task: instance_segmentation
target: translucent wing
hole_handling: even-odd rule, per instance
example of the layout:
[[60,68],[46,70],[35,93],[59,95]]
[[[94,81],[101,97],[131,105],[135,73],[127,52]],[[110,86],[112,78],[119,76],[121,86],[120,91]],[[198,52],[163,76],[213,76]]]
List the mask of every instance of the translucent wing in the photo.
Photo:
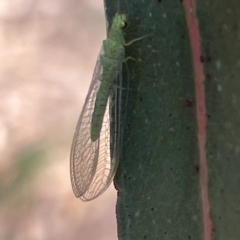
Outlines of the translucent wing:
[[[108,101],[105,112],[101,131],[99,139],[98,139],[93,143],[90,136],[92,116],[95,104],[96,96],[101,83],[100,79],[102,71],[102,67],[100,59],[101,54],[103,54],[101,49],[94,72],[92,81],[78,122],[72,144],[70,160],[70,170],[72,186],[75,196],[80,198],[84,201],[88,201],[97,197],[106,190],[111,183],[116,171],[118,163],[118,154],[119,150],[118,143],[118,135],[120,126],[117,120],[119,110],[117,109],[114,98],[119,97],[119,88],[113,86]],[[114,114],[113,119],[115,123],[110,120],[110,112]],[[111,134],[110,131],[110,124],[111,126]]]

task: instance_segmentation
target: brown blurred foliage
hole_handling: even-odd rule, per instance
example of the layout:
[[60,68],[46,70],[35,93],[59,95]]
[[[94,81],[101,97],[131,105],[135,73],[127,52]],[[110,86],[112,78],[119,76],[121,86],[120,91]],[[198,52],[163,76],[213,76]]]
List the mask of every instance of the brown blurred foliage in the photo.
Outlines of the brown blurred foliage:
[[0,95],[1,99],[0,104],[0,239],[48,240],[61,239],[98,239],[117,239],[116,235],[115,205],[116,197],[113,188],[109,190],[101,197],[90,203],[83,203],[74,197],[71,189],[69,171],[69,155],[72,138],[77,120],[86,95],[101,42],[105,37],[105,24],[102,1],[50,0],[2,0],[0,6]]

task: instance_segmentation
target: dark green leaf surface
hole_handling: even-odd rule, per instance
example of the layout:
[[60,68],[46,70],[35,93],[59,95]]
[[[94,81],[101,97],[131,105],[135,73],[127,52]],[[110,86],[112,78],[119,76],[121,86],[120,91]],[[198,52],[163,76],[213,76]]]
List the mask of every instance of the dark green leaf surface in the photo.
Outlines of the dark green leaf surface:
[[[106,1],[106,10],[109,23],[117,10],[128,14],[128,26],[125,30],[125,37],[126,41],[149,34],[153,35],[126,48],[126,56],[131,56],[138,61],[127,61],[128,71],[124,72],[125,86],[129,85],[129,95],[123,145],[119,168],[115,180],[115,185],[118,190],[117,215],[119,240],[138,240],[142,239],[153,240],[198,240],[202,239],[233,240],[239,239],[240,229],[237,225],[240,221],[240,216],[239,212],[240,200],[239,188],[240,184],[240,147],[240,112],[239,108],[240,98],[240,86],[238,78],[240,74],[239,27],[239,18],[236,11],[240,6],[240,2],[232,0],[222,4],[211,1],[206,2],[182,1],[120,1],[119,6],[116,2]],[[197,78],[191,43],[191,29],[187,24],[185,10],[188,6],[186,2],[194,2],[197,6],[197,15],[202,43],[202,55],[197,59],[204,67],[204,83],[206,98],[201,97],[201,90],[194,86]],[[201,110],[195,92],[205,101],[208,124],[203,135],[207,135],[205,152],[201,152],[198,127],[202,119],[198,119],[197,108]],[[208,181],[206,186],[201,184],[206,171],[202,169],[202,153],[207,156]],[[205,192],[209,193],[210,213],[209,217],[203,197]],[[212,225],[208,222],[211,217]]]

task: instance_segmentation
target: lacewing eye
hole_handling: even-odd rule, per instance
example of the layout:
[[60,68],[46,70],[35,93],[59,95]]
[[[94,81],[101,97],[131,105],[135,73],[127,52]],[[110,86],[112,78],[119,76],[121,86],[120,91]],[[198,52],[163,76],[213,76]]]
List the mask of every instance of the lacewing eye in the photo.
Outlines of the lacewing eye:
[[122,21],[121,25],[121,29],[125,29],[127,26],[127,22],[126,21]]

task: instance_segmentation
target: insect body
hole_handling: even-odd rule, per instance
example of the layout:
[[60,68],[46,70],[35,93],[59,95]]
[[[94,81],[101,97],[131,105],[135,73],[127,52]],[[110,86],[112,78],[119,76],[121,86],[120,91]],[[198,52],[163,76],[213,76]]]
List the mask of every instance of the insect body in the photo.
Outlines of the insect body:
[[[125,43],[122,30],[126,23],[126,14],[116,14],[106,40],[103,41],[103,45],[97,61],[89,91],[79,118],[73,140],[72,144],[70,160],[70,173],[72,186],[75,196],[80,198],[84,201],[88,201],[97,197],[106,190],[111,183],[117,169],[119,157],[119,151],[121,143],[121,131],[120,127],[121,123],[121,87],[115,86],[114,82],[117,76],[121,76],[122,63],[125,57],[125,52],[124,47],[144,37],[137,38],[127,44]],[[114,121],[110,122],[109,115],[113,116]]]
[[125,50],[123,46],[125,44],[123,36],[122,29],[125,25],[126,15],[122,14],[116,14],[114,19],[107,39],[103,41],[103,55],[100,55],[100,61],[103,67],[103,71],[100,78],[101,84],[98,92],[96,97],[95,106],[92,119],[91,130],[91,140],[96,141],[99,137],[101,129],[104,113],[106,108],[107,102],[112,86],[114,80],[118,75],[121,70],[123,59],[124,61],[124,52]]
[[[115,134],[111,140],[111,153],[110,150],[110,128],[109,109],[111,102],[109,98],[114,92],[114,80],[120,72],[123,60],[124,60],[124,41],[122,29],[125,25],[126,18],[126,14],[116,14],[115,16],[107,39],[103,41],[103,45],[97,61],[89,91],[82,110],[76,129],[71,149],[70,166],[71,181],[73,190],[76,197],[80,197],[84,201],[92,200],[101,194],[110,184],[116,171],[118,163],[118,150],[117,152],[119,142]],[[115,128],[112,132],[118,132],[119,125],[114,124]]]

